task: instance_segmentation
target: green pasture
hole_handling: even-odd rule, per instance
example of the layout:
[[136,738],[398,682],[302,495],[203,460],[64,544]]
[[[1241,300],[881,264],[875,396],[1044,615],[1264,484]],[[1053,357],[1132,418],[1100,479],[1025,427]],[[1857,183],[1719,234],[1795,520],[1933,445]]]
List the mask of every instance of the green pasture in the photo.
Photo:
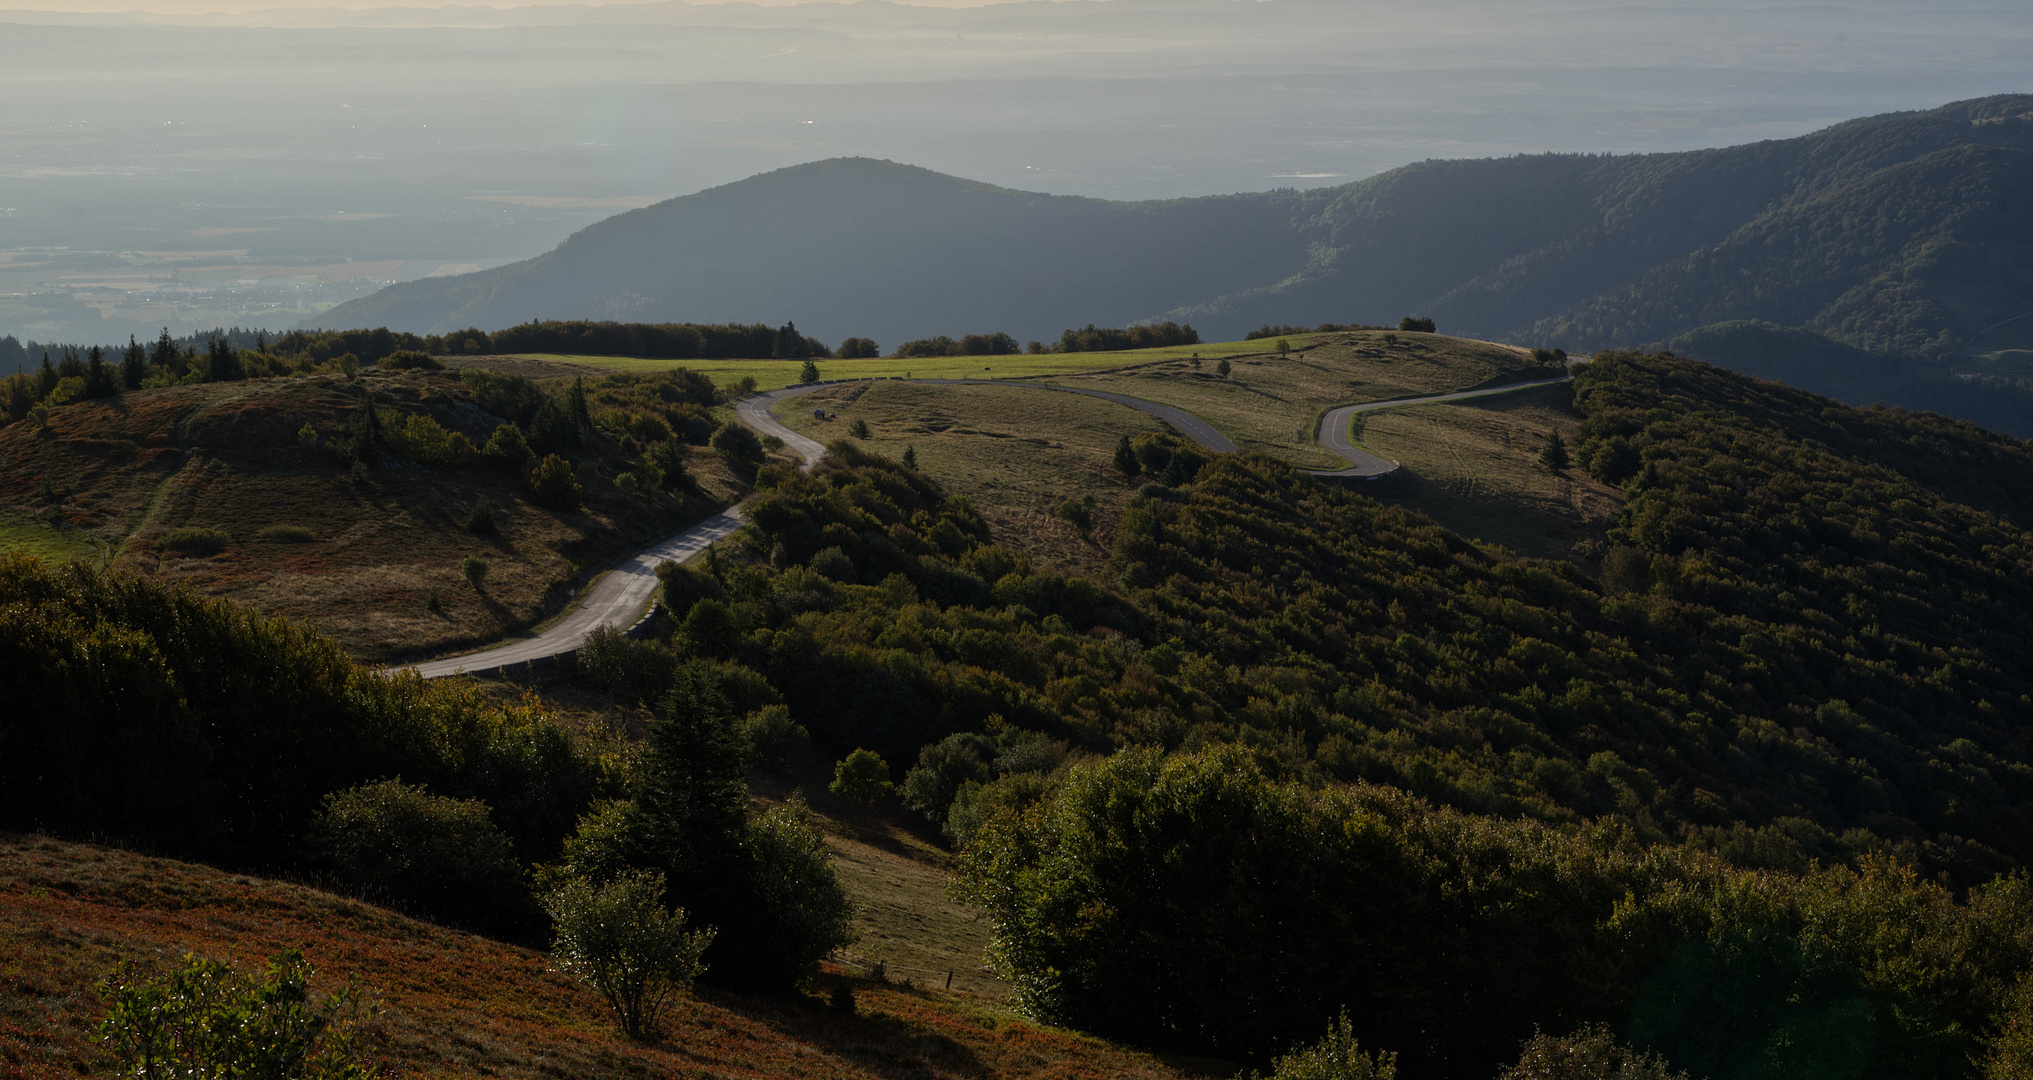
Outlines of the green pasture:
[[45,524],[0,522],[0,554],[36,556],[56,563],[75,558],[97,563],[103,559],[104,547],[71,530],[60,530]]
[[[1276,339],[1110,352],[902,358],[896,357],[850,360],[816,360],[822,380],[904,377],[927,378],[1024,378],[1092,372],[1200,356],[1208,359],[1275,352]],[[649,372],[683,367],[710,376],[716,385],[727,386],[751,376],[759,390],[775,389],[798,383],[803,361],[766,359],[662,359],[552,354],[515,354],[520,358],[578,365],[613,372]],[[1328,335],[1292,335],[1287,339],[1296,350]]]

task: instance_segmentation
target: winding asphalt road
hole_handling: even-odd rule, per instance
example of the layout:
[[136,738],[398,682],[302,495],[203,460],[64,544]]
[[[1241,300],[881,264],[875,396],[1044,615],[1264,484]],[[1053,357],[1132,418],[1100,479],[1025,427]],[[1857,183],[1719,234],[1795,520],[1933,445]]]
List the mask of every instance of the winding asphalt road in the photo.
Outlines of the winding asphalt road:
[[[642,552],[601,577],[563,617],[534,636],[473,653],[407,666],[425,678],[489,673],[522,664],[546,660],[575,651],[597,627],[629,627],[644,614],[656,587],[655,566],[666,560],[685,562],[734,532],[743,523],[743,506],[737,505]],[[1347,437],[1354,414],[1396,407],[1447,402],[1514,392],[1564,382],[1563,378],[1338,407],[1323,417],[1318,437],[1324,447],[1351,462],[1351,468],[1337,471],[1309,470],[1316,478],[1374,478],[1396,470],[1398,465],[1352,445]],[[1201,418],[1176,407],[1109,392],[1010,380],[980,379],[896,379],[917,384],[1018,386],[1077,394],[1110,401],[1157,417],[1204,448],[1223,453],[1236,452],[1236,445]],[[805,470],[813,468],[826,452],[820,443],[785,426],[770,412],[776,404],[839,384],[872,380],[838,380],[793,386],[748,397],[735,405],[740,421],[759,432],[777,437],[802,458]]]
[[1308,470],[1309,474],[1319,478],[1343,478],[1374,479],[1397,469],[1399,463],[1381,458],[1353,445],[1348,438],[1355,414],[1398,407],[1442,403],[1509,393],[1568,382],[1572,375],[1564,375],[1557,378],[1464,391],[1342,406],[1331,410],[1323,416],[1317,438],[1323,447],[1351,462],[1351,468],[1337,471]]
[[474,653],[406,666],[428,679],[460,674],[483,674],[522,664],[544,660],[575,651],[595,629],[604,626],[627,628],[643,616],[657,585],[655,566],[666,560],[682,562],[698,554],[713,543],[733,533],[742,523],[742,507],[737,505],[643,551],[599,578],[575,605],[539,634]]

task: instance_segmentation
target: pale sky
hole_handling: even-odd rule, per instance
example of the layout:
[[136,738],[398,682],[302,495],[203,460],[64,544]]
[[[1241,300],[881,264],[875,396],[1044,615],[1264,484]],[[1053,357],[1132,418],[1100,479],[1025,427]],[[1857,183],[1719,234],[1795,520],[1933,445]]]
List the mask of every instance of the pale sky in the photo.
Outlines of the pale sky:
[[[618,3],[589,2],[564,5],[528,4],[446,4],[425,0],[204,0],[0,0],[0,16],[13,10],[69,14],[133,12],[170,15],[241,14],[257,11],[309,11],[339,9],[357,11],[390,8],[436,9],[458,7],[502,10],[547,6],[624,6],[629,0]],[[997,3],[1005,0],[901,0],[908,6],[943,8],[971,8]],[[766,6],[788,6],[812,0],[684,0],[695,5],[743,2]]]

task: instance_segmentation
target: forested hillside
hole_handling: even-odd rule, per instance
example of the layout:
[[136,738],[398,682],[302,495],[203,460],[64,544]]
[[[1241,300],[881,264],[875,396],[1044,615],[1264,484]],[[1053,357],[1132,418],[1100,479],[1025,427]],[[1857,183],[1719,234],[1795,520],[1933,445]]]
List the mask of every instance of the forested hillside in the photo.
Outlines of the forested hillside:
[[[1980,333],[2033,307],[2033,201],[2033,97],[2006,96],[1848,122],[1804,137],[1684,153],[1624,156],[1552,155],[1419,163],[1341,187],[1146,203],[1119,203],[1009,191],[881,161],[845,159],[798,166],[631,212],[585,230],[542,257],[479,274],[401,284],[329,312],[320,323],[445,332],[473,324],[492,330],[538,318],[673,320],[732,317],[774,325],[788,318],[828,341],[861,334],[886,342],[990,329],[1047,341],[1068,324],[1120,325],[1165,317],[1191,323],[1211,340],[1237,337],[1258,325],[1393,324],[1407,312],[1432,316],[1446,332],[1586,351],[1657,344],[1717,322],[1750,321],[1804,328],[1886,360],[1884,372],[1866,377],[1835,362],[1793,365],[1789,379],[1861,404],[1880,399],[1972,416],[2002,411],[1967,388],[1917,387],[1911,369],[2010,367],[2011,332]],[[1702,358],[1734,367],[1729,349],[1711,349]],[[2018,431],[2033,423],[2017,405],[2007,410]]]
[[[1492,1076],[1536,1030],[1560,1037],[1594,1026],[1695,1076],[2018,1077],[2033,1059],[2033,937],[2029,648],[2033,648],[2033,455],[2026,444],[1923,413],[1855,408],[1669,355],[1601,354],[1576,375],[1573,465],[1623,491],[1598,574],[1463,539],[1424,517],[1253,454],[1212,455],[1165,434],[1126,438],[1110,474],[1132,492],[1097,577],[1049,571],[999,543],[980,512],[914,467],[843,440],[814,472],[763,465],[743,535],[713,559],[661,569],[667,638],[589,642],[578,677],[648,720],[640,744],[568,729],[532,702],[504,710],[458,690],[359,671],[317,636],[153,586],[21,561],[0,564],[0,666],[31,674],[0,723],[1,826],[116,838],[229,862],[347,869],[328,841],[353,806],[410,805],[489,841],[443,855],[469,883],[536,860],[592,881],[629,867],[668,872],[672,898],[723,931],[717,979],[791,986],[837,936],[839,907],[811,865],[796,811],[749,815],[738,789],[748,759],[840,760],[834,791],[908,810],[962,851],[961,889],[993,922],[992,960],[1031,1014],[1142,1045],[1253,1062],[1318,1038],[1343,1009],[1365,1049],[1394,1051],[1407,1078]],[[485,910],[426,875],[381,884],[419,910],[512,935],[534,933],[530,909]]]

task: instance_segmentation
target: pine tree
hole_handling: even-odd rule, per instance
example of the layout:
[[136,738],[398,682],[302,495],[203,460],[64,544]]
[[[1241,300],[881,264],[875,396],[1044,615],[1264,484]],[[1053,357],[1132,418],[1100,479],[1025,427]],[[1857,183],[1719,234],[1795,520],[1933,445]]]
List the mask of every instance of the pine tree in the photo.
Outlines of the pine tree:
[[115,396],[119,391],[114,370],[104,362],[102,349],[95,345],[90,351],[83,394],[87,398],[101,398]]
[[1540,462],[1548,468],[1556,472],[1566,469],[1571,463],[1571,458],[1559,431],[1556,429],[1549,432],[1544,446],[1539,457]]
[[1125,433],[1119,440],[1114,452],[1114,466],[1127,477],[1135,477],[1140,471],[1140,465],[1129,438]]
[[808,359],[802,366],[800,374],[800,382],[809,384],[819,381],[821,373],[815,363]]
[[902,457],[903,464],[908,468],[915,470],[918,466],[917,457],[913,446],[907,446]]
[[690,904],[700,891],[725,886],[738,876],[742,838],[747,822],[747,748],[736,727],[731,708],[707,665],[696,662],[682,665],[646,736],[647,753],[636,795],[635,829],[640,846],[667,874],[675,900]]
[[568,406],[569,414],[575,428],[582,431],[591,429],[592,425],[587,397],[584,389],[582,377],[575,377],[572,387],[568,394]]
[[146,378],[148,365],[146,349],[138,343],[134,336],[130,334],[130,343],[123,352],[122,361],[122,380],[127,390],[139,390]]
[[154,365],[174,371],[180,371],[180,353],[166,326],[154,346],[150,359]]
[[809,357],[811,350],[803,335],[796,330],[794,322],[788,322],[776,334],[773,351],[775,359],[799,359]]

